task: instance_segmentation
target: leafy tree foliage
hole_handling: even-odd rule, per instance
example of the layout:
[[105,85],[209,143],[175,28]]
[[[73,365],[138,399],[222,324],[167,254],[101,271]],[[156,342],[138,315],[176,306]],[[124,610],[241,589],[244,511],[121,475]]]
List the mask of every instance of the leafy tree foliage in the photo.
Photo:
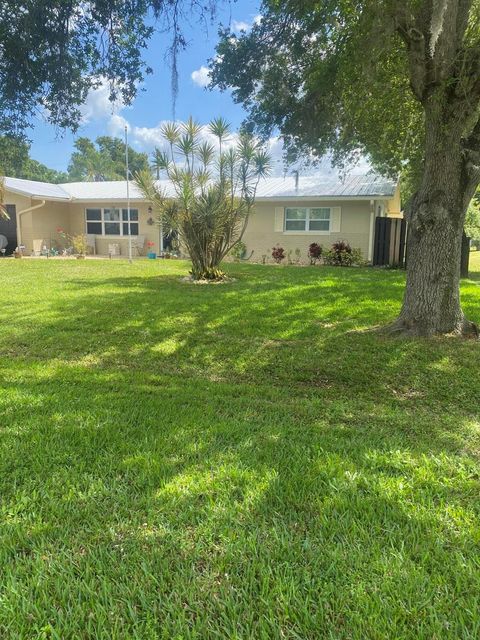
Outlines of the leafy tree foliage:
[[225,277],[219,266],[224,257],[241,242],[254,203],[258,183],[269,172],[270,160],[263,149],[250,136],[241,135],[236,142],[231,140],[229,125],[220,117],[212,121],[207,129],[217,144],[202,139],[202,128],[190,118],[188,122],[179,125],[171,123],[164,125],[162,132],[167,150],[158,150],[155,156],[157,169],[168,178],[174,191],[168,192],[156,182],[149,169],[137,174],[137,183],[147,199],[152,202],[164,227],[178,231],[181,242],[188,252],[192,263],[192,277],[196,280],[204,279],[217,280]]
[[480,208],[479,199],[473,199],[467,211],[465,223],[465,232],[467,236],[478,243],[480,240]]
[[81,118],[80,107],[84,102],[89,89],[106,80],[110,85],[112,99],[120,96],[125,104],[129,104],[135,96],[139,82],[151,70],[142,59],[142,54],[154,30],[155,21],[168,32],[169,50],[172,64],[174,89],[176,85],[176,58],[178,51],[186,45],[180,26],[183,13],[206,17],[215,11],[215,0],[130,0],[126,3],[115,0],[11,0],[2,0],[0,7],[0,132],[23,134],[40,108],[51,123],[61,128],[76,129]]
[[68,179],[66,173],[60,172],[49,168],[43,164],[31,158],[29,154],[30,150],[29,144],[22,139],[10,136],[0,136],[0,173],[7,176],[55,183],[65,182]]
[[285,137],[290,156],[307,152],[319,156],[331,148],[339,164],[360,152],[367,153],[375,167],[392,176],[402,172],[412,195],[405,213],[409,222],[407,284],[401,315],[392,330],[413,334],[430,335],[434,333],[479,333],[462,313],[459,294],[461,236],[467,208],[480,180],[480,0],[277,0],[263,0],[261,11],[263,18],[250,32],[238,36],[224,29],[212,67],[213,84],[223,88],[232,87],[234,98],[249,110],[249,126],[265,134],[277,126]]
[[[68,169],[69,179],[73,181],[84,181],[125,180],[125,145],[122,139],[106,136],[100,136],[94,142],[85,137],[78,138],[75,143],[75,150],[72,154]],[[129,164],[132,174],[148,169],[148,154],[138,152],[129,146]]]

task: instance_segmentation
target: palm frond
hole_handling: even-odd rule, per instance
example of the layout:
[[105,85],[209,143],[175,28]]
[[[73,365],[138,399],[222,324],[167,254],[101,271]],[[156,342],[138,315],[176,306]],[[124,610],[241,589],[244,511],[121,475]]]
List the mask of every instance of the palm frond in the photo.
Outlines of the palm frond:
[[222,117],[217,117],[219,118],[212,119],[208,126],[209,133],[210,132],[220,140],[226,140],[230,134],[230,124]]
[[214,146],[206,141],[203,141],[198,147],[196,151],[197,156],[204,166],[205,169],[210,165],[213,160],[215,156],[215,150]]
[[180,136],[180,127],[175,123],[171,122],[167,122],[162,125],[160,129],[161,136],[168,142],[172,145],[176,143]]
[[187,122],[181,124],[181,128],[184,134],[191,138],[195,141],[200,134],[202,129],[201,125],[197,122],[190,116]]

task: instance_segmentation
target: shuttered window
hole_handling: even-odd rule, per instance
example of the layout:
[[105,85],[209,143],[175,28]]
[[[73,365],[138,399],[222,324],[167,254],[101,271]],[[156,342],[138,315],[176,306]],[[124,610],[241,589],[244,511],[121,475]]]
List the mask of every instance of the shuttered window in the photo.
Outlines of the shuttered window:
[[313,208],[285,208],[285,231],[321,231],[326,232],[330,231],[331,217],[331,209],[328,207],[317,207]]

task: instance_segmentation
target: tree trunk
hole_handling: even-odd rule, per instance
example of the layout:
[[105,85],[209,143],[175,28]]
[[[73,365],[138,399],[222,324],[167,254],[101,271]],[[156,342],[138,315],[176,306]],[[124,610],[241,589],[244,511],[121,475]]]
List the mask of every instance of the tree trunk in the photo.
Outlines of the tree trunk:
[[407,254],[407,280],[403,304],[399,317],[392,327],[393,331],[422,336],[431,336],[436,334],[479,335],[476,326],[465,318],[461,307],[459,289],[462,236],[466,210],[471,196],[469,192],[470,186],[466,180],[461,145],[461,133],[451,122],[447,124],[438,117],[438,102],[433,113],[426,109],[426,142],[424,171],[420,187],[413,197],[406,216],[408,223]]

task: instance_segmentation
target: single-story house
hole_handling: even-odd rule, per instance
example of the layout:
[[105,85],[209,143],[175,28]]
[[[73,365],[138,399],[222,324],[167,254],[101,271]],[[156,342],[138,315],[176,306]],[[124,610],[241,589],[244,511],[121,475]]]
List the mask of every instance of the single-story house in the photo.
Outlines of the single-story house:
[[[341,181],[314,176],[296,176],[265,178],[258,186],[255,210],[250,219],[244,237],[248,253],[252,252],[259,261],[264,254],[270,256],[272,247],[279,244],[287,251],[299,249],[305,257],[309,243],[315,242],[327,246],[340,239],[361,250],[367,261],[372,259],[375,216],[401,217],[399,189],[395,182],[371,174],[350,176]],[[129,182],[130,202],[130,214],[127,207],[127,181],[85,182],[54,184],[7,177],[5,181],[5,202],[11,221],[0,220],[0,233],[9,239],[8,251],[13,251],[16,246],[24,245],[25,256],[37,252],[39,247],[63,246],[59,228],[72,235],[87,233],[89,240],[97,255],[127,255],[129,232],[144,253],[148,242],[153,243],[152,250],[158,252],[163,250],[164,238],[155,220],[155,213],[133,182]]]

